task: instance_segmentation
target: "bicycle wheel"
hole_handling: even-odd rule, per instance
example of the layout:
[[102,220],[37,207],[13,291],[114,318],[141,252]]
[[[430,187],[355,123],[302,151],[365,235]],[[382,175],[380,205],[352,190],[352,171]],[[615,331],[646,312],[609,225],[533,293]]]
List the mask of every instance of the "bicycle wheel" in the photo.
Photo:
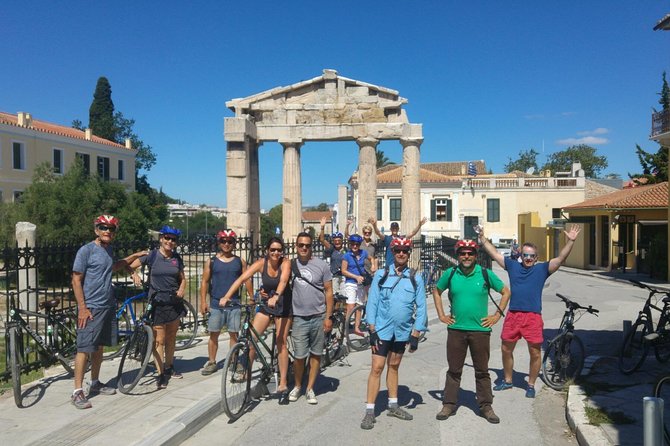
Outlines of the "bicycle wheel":
[[108,351],[103,352],[103,358],[104,360],[116,358],[123,353],[125,346],[133,331],[133,326],[131,323],[130,318],[125,311],[118,320],[118,330],[117,345],[115,346],[107,347]]
[[584,359],[584,347],[582,342],[577,336],[572,333],[564,333],[553,339],[549,344],[544,354],[542,365],[542,377],[544,382],[553,389],[558,390],[563,390],[570,380],[575,380],[579,375],[583,367]]
[[665,443],[670,446],[670,375],[666,376],[662,376],[655,384],[654,389],[654,396],[657,398],[662,398],[664,401],[664,420],[663,420]]
[[23,343],[23,333],[20,327],[11,327],[9,334],[9,355],[10,367],[15,404],[20,408],[22,407],[21,376]]
[[[358,351],[362,351],[368,349],[370,345],[369,340],[368,324],[365,319],[366,312],[365,311],[365,305],[361,304],[355,306],[348,318],[345,328],[345,334],[348,346],[351,350]],[[356,326],[356,320],[357,314],[360,318],[360,323]]]
[[656,358],[659,362],[663,363],[667,362],[670,358],[670,319],[662,317],[657,327],[656,332],[659,336],[657,340],[653,344]]
[[324,368],[330,365],[339,358],[343,356],[344,330],[345,326],[344,319],[345,318],[344,314],[338,311],[331,318],[333,322],[332,329],[330,332],[325,334],[324,352],[321,359],[321,366]]
[[154,340],[153,333],[151,327],[142,324],[136,327],[123,352],[117,375],[117,382],[119,391],[125,394],[129,393],[138,383],[144,374],[146,367],[152,356]]
[[184,299],[183,302],[189,313],[184,317],[180,319],[180,324],[176,342],[175,350],[182,350],[190,347],[197,335],[198,327],[198,315],[193,306],[189,301]]
[[251,386],[251,371],[247,366],[249,362],[249,348],[245,343],[239,342],[230,350],[224,362],[222,374],[221,399],[222,408],[231,421],[238,419],[242,414],[249,399],[249,394]]
[[645,342],[644,337],[651,332],[651,325],[646,319],[638,319],[635,323],[625,337],[619,353],[619,368],[621,372],[627,375],[632,373],[638,369],[644,361],[648,353],[649,348],[649,344]]

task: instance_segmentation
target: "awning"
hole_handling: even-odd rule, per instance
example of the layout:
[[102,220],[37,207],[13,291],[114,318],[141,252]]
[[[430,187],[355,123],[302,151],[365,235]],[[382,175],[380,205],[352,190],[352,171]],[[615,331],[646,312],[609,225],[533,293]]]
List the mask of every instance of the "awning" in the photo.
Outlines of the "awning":
[[665,220],[638,220],[638,223],[642,225],[667,225],[669,221]]

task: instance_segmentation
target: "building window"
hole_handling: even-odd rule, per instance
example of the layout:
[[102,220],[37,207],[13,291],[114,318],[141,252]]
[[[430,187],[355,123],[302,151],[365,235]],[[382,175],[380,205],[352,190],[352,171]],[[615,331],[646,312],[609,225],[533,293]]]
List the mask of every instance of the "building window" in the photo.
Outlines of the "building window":
[[487,222],[500,222],[500,199],[487,199]]
[[62,174],[64,173],[63,164],[63,150],[59,149],[53,149],[53,172],[56,174]]
[[561,208],[552,208],[552,219],[562,219]]
[[97,159],[97,171],[98,175],[101,179],[105,181],[109,181],[110,175],[109,168],[110,170],[109,161],[110,161],[108,157],[104,157],[98,156]]
[[76,153],[77,160],[78,159],[79,159],[82,165],[82,169],[85,176],[89,176],[90,174],[90,156],[89,154],[81,153]]
[[391,199],[390,200],[390,215],[389,217],[391,221],[397,221],[401,220],[401,199],[399,198],[393,198]]
[[118,179],[119,181],[123,181],[125,180],[124,165],[124,161],[122,160],[118,160],[117,167],[118,165]]
[[381,198],[377,198],[376,201],[376,217],[377,221],[383,220],[382,219],[382,200]]
[[13,142],[13,168],[16,170],[25,170],[25,147],[23,143],[19,142]]
[[431,221],[452,221],[452,199],[441,198],[443,199],[437,199],[431,200]]
[[15,202],[19,202],[23,193],[23,191],[21,190],[14,190],[13,193],[13,201]]

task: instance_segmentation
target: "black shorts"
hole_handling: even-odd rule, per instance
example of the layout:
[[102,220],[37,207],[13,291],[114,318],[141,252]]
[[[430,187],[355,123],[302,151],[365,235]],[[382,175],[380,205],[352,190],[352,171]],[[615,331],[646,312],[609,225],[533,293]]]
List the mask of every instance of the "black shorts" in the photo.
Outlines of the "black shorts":
[[377,347],[377,352],[373,353],[373,354],[378,356],[387,357],[390,352],[402,355],[405,352],[408,341],[396,341],[393,337],[390,341],[380,340]]
[[93,319],[88,321],[84,328],[77,328],[77,352],[89,353],[93,353],[101,346],[112,346],[112,338],[116,338],[116,333],[117,325],[115,322],[115,308],[90,308]]
[[267,306],[267,301],[263,301],[260,307],[260,312],[266,315],[278,317],[292,317],[292,300],[290,296],[288,298],[285,294],[277,303],[274,308]]
[[183,314],[182,313],[184,306],[180,302],[173,304],[155,303],[153,318],[153,325],[164,325],[168,323],[172,322],[181,318]]

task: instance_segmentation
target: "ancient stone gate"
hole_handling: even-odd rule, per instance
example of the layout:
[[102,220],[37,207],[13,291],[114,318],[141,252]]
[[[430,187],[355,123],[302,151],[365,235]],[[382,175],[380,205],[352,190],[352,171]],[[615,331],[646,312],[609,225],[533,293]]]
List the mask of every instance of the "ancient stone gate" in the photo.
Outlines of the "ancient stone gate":
[[[359,147],[358,189],[359,203],[355,206],[357,222],[361,222],[376,214],[376,147],[380,140],[399,140],[403,147],[402,208],[402,227],[414,228],[420,219],[419,186],[419,168],[420,146],[423,141],[422,124],[411,124],[402,105],[407,103],[407,99],[400,97],[397,91],[340,76],[333,70],[326,69],[321,76],[285,87],[279,87],[244,98],[227,101],[225,105],[235,113],[235,117],[224,119],[224,138],[227,143],[226,165],[228,226],[239,234],[260,233],[260,212],[258,152],[261,143],[268,141],[278,141],[283,147],[283,227],[285,240],[293,238],[301,231],[301,185],[300,147],[307,141],[356,141]],[[350,175],[343,171],[343,177]]]

